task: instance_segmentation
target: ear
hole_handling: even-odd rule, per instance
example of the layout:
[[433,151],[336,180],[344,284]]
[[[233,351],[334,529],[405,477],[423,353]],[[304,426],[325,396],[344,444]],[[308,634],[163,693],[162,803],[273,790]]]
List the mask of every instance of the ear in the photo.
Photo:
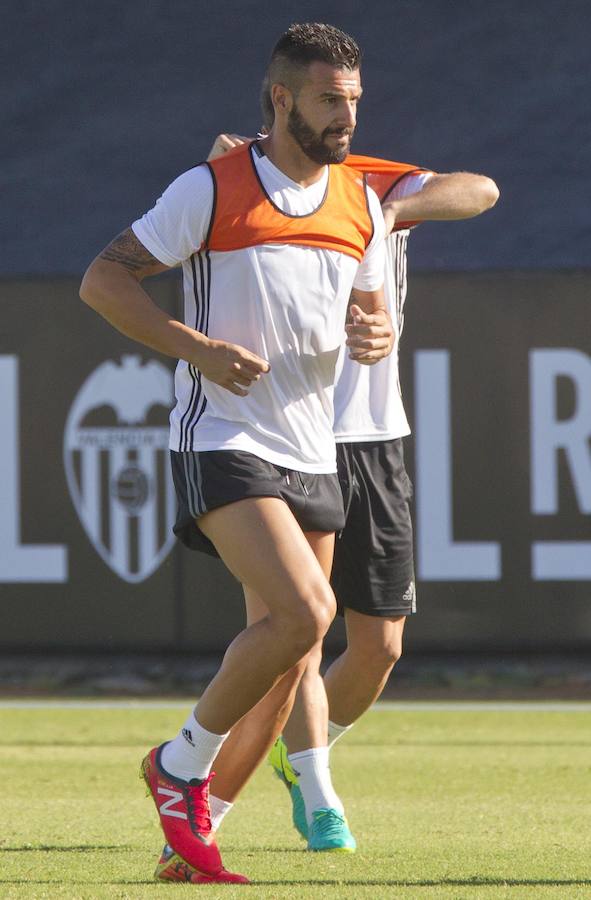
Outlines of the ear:
[[276,114],[287,114],[291,111],[293,104],[293,96],[290,90],[283,83],[276,83],[271,86],[271,98]]

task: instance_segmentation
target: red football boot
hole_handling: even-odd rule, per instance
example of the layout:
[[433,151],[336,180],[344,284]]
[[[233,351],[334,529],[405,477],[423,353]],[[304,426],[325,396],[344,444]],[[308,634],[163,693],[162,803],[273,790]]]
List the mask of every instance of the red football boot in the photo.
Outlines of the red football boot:
[[155,802],[166,841],[183,860],[200,873],[211,878],[217,876],[223,869],[220,854],[212,833],[209,804],[209,785],[212,775],[199,784],[196,778],[188,782],[169,774],[161,767],[161,758],[162,747],[152,749],[142,762],[141,773]]
[[230,883],[239,884],[250,884],[249,880],[245,876],[222,869],[216,876],[209,876],[200,873],[186,863],[167,843],[163,849],[160,859],[154,874],[155,880],[166,881],[178,881],[196,884]]

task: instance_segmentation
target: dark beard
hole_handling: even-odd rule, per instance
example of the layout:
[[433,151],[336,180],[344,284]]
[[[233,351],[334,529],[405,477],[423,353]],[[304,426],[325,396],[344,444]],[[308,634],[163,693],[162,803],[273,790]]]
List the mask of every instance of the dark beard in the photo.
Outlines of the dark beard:
[[307,157],[319,165],[342,163],[349,152],[349,145],[341,148],[332,149],[324,143],[327,136],[336,130],[327,128],[319,135],[308,125],[294,103],[287,120],[287,129]]

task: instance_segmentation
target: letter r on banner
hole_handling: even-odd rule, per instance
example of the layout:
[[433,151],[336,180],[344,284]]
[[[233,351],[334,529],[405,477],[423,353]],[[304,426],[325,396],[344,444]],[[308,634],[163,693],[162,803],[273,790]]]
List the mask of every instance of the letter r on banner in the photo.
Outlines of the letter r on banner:
[[[530,355],[531,435],[531,494],[532,512],[543,515],[550,515],[559,513],[559,486],[558,453],[564,451],[580,511],[586,515],[591,512],[591,358],[579,350],[567,348],[532,350]],[[532,572],[534,580],[591,580],[591,540],[572,541],[539,541],[532,545]],[[560,376],[571,380],[575,393],[575,409],[571,418],[560,420],[557,414],[557,381]]]

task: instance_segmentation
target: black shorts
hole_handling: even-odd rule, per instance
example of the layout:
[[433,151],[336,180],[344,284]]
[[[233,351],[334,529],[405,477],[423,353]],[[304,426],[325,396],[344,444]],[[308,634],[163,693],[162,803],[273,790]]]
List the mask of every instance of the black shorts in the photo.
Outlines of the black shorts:
[[413,535],[410,508],[412,485],[404,467],[402,439],[393,440],[337,444],[338,470],[345,504],[346,524],[336,541],[334,565],[331,580],[341,614],[346,607],[371,616],[392,617],[407,615],[416,612],[416,598],[413,553]]
[[198,527],[197,521],[201,515],[216,508],[252,497],[278,497],[286,502],[303,531],[333,532],[342,529],[345,521],[343,498],[337,474],[313,474],[298,472],[273,464],[245,451],[224,450],[175,452],[171,450],[172,471],[178,502],[177,518],[173,531],[188,548],[219,556],[214,546]]

